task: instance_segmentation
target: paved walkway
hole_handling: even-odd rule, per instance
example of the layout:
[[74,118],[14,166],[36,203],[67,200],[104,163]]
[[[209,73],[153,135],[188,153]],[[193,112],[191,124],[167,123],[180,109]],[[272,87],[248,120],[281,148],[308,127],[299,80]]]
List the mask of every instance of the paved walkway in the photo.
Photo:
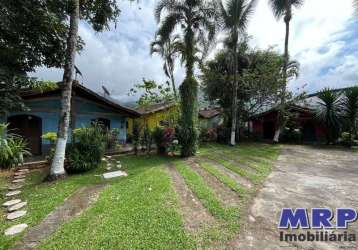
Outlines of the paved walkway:
[[[300,242],[292,243],[280,242],[277,226],[279,219],[281,208],[289,207],[296,208],[302,208],[327,207],[333,209],[341,207],[347,207],[358,208],[358,154],[343,150],[329,149],[320,149],[307,146],[284,146],[273,171],[266,181],[249,208],[247,219],[238,238],[231,243],[231,249],[253,249],[257,250],[268,249],[320,249],[324,250],[335,249],[358,249],[358,242],[353,243],[311,242]],[[348,233],[355,233],[358,238],[358,222],[354,222],[348,230]]]

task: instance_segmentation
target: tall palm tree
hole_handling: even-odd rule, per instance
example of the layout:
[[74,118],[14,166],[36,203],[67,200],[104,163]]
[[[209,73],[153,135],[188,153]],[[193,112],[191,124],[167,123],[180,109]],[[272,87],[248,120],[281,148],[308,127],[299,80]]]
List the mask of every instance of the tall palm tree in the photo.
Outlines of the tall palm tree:
[[182,59],[185,63],[186,71],[186,77],[180,87],[181,105],[181,111],[179,139],[182,146],[181,151],[181,155],[185,157],[195,155],[199,133],[198,128],[198,107],[197,103],[198,93],[198,84],[194,77],[194,66],[197,59],[196,53],[199,45],[206,44],[205,41],[212,41],[214,37],[216,28],[215,22],[216,12],[213,2],[209,2],[204,0],[162,0],[156,5],[155,12],[155,17],[159,25],[157,35],[160,36],[163,42],[168,41],[176,28],[180,29],[183,37],[183,45],[180,51]]
[[283,17],[285,23],[286,29],[285,38],[284,53],[283,76],[283,80],[281,94],[281,98],[279,107],[279,111],[276,130],[274,138],[274,142],[278,142],[281,131],[285,124],[285,119],[284,119],[286,95],[287,79],[287,69],[289,61],[289,44],[290,26],[290,22],[292,18],[292,11],[293,7],[298,8],[302,6],[305,0],[269,0],[272,9],[275,17],[279,20]]
[[220,0],[219,4],[220,8],[220,23],[223,30],[227,32],[226,45],[231,53],[232,55],[233,86],[232,111],[231,135],[230,142],[231,146],[236,144],[236,135],[238,102],[238,98],[237,94],[238,90],[238,44],[240,36],[244,35],[246,29],[248,24],[249,19],[253,13],[255,5],[257,1],[255,0],[229,0],[223,4]]
[[174,95],[176,101],[178,98],[175,83],[174,73],[175,61],[178,51],[179,36],[177,35],[173,35],[175,36],[170,36],[168,40],[167,41],[163,41],[160,37],[157,36],[155,41],[152,42],[150,52],[152,56],[155,53],[159,54],[163,59],[164,60],[163,69],[163,70],[165,74],[170,80],[172,85],[172,88]]
[[63,79],[61,86],[62,90],[61,107],[58,129],[56,147],[55,153],[50,169],[50,173],[48,177],[51,180],[60,178],[65,175],[64,163],[65,157],[65,153],[67,141],[70,118],[71,104],[72,88],[74,67],[76,50],[78,33],[79,13],[79,0],[72,0],[70,7],[70,21],[69,34],[67,42],[66,54],[64,70]]
[[333,143],[339,134],[341,122],[340,122],[342,102],[341,97],[341,93],[333,91],[328,88],[326,88],[319,92],[317,96],[319,100],[317,104],[318,104],[316,115],[317,117],[322,123],[326,127],[327,133],[327,144]]

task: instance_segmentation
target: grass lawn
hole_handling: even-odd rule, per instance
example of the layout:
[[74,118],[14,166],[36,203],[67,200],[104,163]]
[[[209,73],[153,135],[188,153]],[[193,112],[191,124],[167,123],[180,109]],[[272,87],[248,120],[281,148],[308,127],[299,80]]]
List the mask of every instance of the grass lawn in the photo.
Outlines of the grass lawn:
[[[103,166],[92,172],[74,176],[70,176],[66,179],[55,183],[41,183],[45,173],[36,170],[29,175],[21,199],[28,201],[27,210],[28,214],[15,222],[9,222],[4,219],[4,209],[0,209],[0,249],[9,249],[22,235],[14,237],[5,237],[3,233],[5,229],[12,225],[20,223],[26,223],[32,226],[39,223],[69,196],[79,188],[83,186],[101,183],[107,183],[98,200],[86,211],[80,216],[69,221],[40,245],[38,249],[105,249],[188,249],[207,248],[211,246],[223,246],[238,233],[245,205],[252,192],[241,186],[232,178],[209,163],[199,161],[199,166],[227,187],[237,193],[241,203],[233,206],[229,206],[218,199],[212,187],[195,171],[184,161],[178,158],[153,156],[120,156],[123,168],[128,173],[128,177],[117,178],[107,182],[97,175],[105,171]],[[269,173],[273,162],[278,157],[279,147],[265,144],[244,144],[233,147],[215,144],[206,144],[200,150],[200,156],[211,157],[232,171],[242,175],[256,185],[262,182]],[[174,163],[175,167],[187,185],[207,210],[215,219],[215,224],[196,235],[186,232],[178,203],[178,198],[169,173],[166,168],[168,162]],[[244,174],[233,165],[219,156],[223,153],[231,159],[254,165],[253,169],[258,169],[254,173]],[[5,193],[6,178],[3,173],[0,177],[0,189]],[[2,204],[4,199],[0,198]]]

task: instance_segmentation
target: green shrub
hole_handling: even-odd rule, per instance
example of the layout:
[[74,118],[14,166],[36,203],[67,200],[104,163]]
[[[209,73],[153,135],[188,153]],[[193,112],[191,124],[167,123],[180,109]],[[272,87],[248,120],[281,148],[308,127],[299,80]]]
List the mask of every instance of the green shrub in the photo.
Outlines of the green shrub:
[[144,129],[143,134],[141,138],[141,141],[142,151],[146,151],[149,154],[151,152],[153,140],[152,132],[147,125],[146,127],[145,125]]
[[25,155],[31,155],[27,148],[27,144],[25,140],[21,137],[14,134],[8,133],[7,135],[6,131],[8,126],[7,124],[0,124],[0,168],[7,169],[15,167],[23,163]]
[[67,172],[72,173],[76,173],[85,172],[94,169],[99,166],[104,155],[108,136],[98,124],[93,124],[92,126],[84,128],[75,129],[73,132],[72,144],[70,146],[68,150],[68,157],[69,163],[66,167]]
[[339,140],[342,145],[346,147],[348,147],[355,146],[356,144],[353,139],[354,137],[348,132],[343,132],[341,135],[340,139]]
[[158,155],[159,154],[166,154],[167,151],[164,139],[164,129],[160,127],[156,127],[153,131],[152,135],[157,148]]
[[54,157],[55,153],[55,144],[57,140],[57,133],[55,132],[48,132],[42,135],[42,139],[49,141],[50,145],[50,149],[47,156],[46,155],[46,160],[50,163],[51,163]]
[[133,142],[134,152],[136,156],[138,154],[138,150],[140,143],[140,136],[141,130],[140,123],[136,120],[134,120],[133,125],[132,144]]

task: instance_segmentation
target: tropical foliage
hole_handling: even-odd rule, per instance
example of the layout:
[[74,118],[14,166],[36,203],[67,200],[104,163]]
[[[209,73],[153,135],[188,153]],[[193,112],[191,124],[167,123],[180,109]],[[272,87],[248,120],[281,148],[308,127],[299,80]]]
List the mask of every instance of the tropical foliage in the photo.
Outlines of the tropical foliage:
[[356,86],[345,90],[342,105],[343,103],[343,115],[345,119],[344,128],[344,130],[348,132],[348,135],[347,146],[351,147],[353,144],[354,140],[357,135],[358,127],[358,86]]
[[168,40],[164,41],[159,37],[157,36],[155,41],[151,43],[151,48],[150,53],[152,54],[156,53],[160,55],[164,61],[163,68],[163,70],[165,74],[170,80],[175,99],[177,100],[178,99],[174,76],[175,60],[179,51],[181,44],[179,40],[180,39],[178,35],[173,35],[175,36],[170,36]]
[[317,97],[319,98],[317,113],[317,117],[324,125],[326,129],[327,143],[334,143],[337,139],[339,135],[341,124],[341,117],[342,105],[341,101],[342,101],[340,93],[333,91],[328,88],[326,88],[319,92]]
[[198,135],[199,135],[197,118],[198,114],[197,100],[198,94],[198,84],[194,76],[194,68],[195,62],[199,61],[207,52],[209,41],[213,41],[216,29],[215,21],[216,11],[213,2],[200,0],[183,0],[185,1],[175,0],[170,1],[162,0],[157,3],[155,10],[155,17],[159,25],[157,34],[163,42],[167,42],[178,27],[181,32],[181,37],[182,43],[180,51],[180,56],[186,67],[186,78],[180,87],[181,104],[180,137],[180,142],[182,146],[182,156],[187,156],[194,155],[196,151]]
[[27,149],[27,144],[25,140],[19,136],[11,133],[11,131],[7,131],[8,124],[0,124],[0,169],[7,169],[11,168],[16,167],[24,162],[24,156],[31,154]]
[[73,138],[71,146],[68,151],[68,164],[66,167],[67,172],[72,173],[76,173],[85,172],[97,168],[100,164],[105,152],[108,136],[105,132],[100,124],[92,124],[91,126],[82,128],[75,129],[73,132]]

